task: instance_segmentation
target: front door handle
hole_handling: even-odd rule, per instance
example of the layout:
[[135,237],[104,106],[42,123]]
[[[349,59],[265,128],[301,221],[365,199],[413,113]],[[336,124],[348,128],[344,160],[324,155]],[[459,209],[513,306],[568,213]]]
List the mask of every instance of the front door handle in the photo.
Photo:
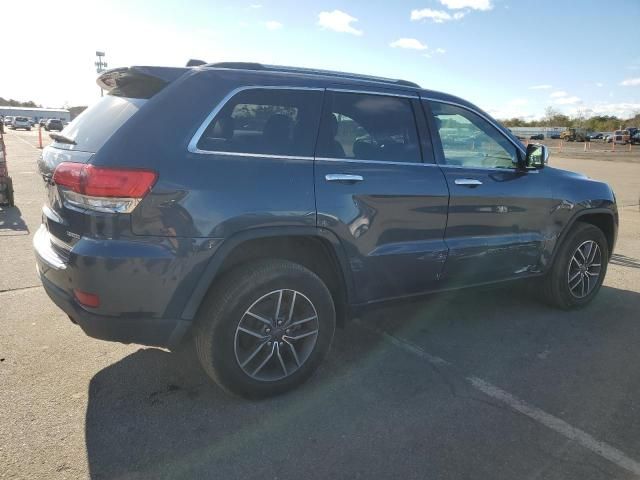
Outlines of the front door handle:
[[455,180],[455,184],[458,185],[468,186],[472,187],[482,185],[482,181],[475,179],[464,178],[460,178]]
[[327,182],[341,182],[352,183],[359,182],[364,180],[363,176],[359,175],[345,174],[328,174],[324,176]]

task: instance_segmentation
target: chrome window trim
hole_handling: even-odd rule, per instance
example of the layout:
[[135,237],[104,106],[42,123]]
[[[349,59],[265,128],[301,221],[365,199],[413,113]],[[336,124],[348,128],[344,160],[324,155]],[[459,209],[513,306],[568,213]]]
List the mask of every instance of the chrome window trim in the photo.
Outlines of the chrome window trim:
[[194,153],[209,155],[235,156],[239,157],[262,158],[278,159],[293,160],[312,160],[315,158],[311,156],[299,156],[283,155],[271,154],[251,153],[239,152],[217,151],[213,151],[203,150],[197,149]]
[[539,173],[539,169],[533,169],[520,170],[516,167],[512,168],[504,168],[490,167],[474,166],[452,165],[442,164],[438,164],[439,168],[456,169],[475,170],[490,171],[507,173],[510,172],[516,172]]
[[[452,105],[466,110],[477,115],[485,120],[497,129],[497,131],[501,134],[511,143],[519,150],[523,153],[527,153],[525,147],[521,144],[519,145],[512,139],[503,132],[501,127],[493,120],[485,115],[470,107],[456,102],[429,97],[421,97],[421,99],[429,101],[442,103]],[[489,169],[492,169],[492,167],[485,167]]]
[[438,165],[434,163],[412,162],[401,162],[378,160],[361,159],[345,158],[321,157],[315,157],[315,161],[336,162],[353,163],[372,164],[395,165],[420,166],[438,167]]
[[199,140],[208,126],[215,117],[226,105],[234,96],[243,91],[250,90],[292,90],[315,91],[324,91],[324,88],[310,87],[288,86],[248,85],[246,86],[238,87],[229,92],[213,109],[201,124],[194,134],[189,143],[187,149],[190,153],[205,154],[217,154],[253,157],[257,156],[271,158],[283,158],[308,159],[313,157],[284,156],[280,155],[257,154],[241,152],[235,152],[202,150],[197,147]]

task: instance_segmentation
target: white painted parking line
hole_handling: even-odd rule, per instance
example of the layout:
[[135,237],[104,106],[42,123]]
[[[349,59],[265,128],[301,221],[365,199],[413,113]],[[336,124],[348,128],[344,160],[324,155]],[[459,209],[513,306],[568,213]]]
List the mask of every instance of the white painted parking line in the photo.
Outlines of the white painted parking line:
[[[463,378],[473,387],[493,399],[530,418],[561,435],[577,443],[614,464],[640,477],[640,462],[629,457],[618,449],[598,440],[589,434],[538,408],[533,406],[484,380],[474,376],[468,376]],[[356,320],[357,324],[381,336],[391,344],[438,367],[448,367],[454,369],[454,365],[443,359],[429,353],[408,341]]]
[[630,458],[618,449],[596,439],[587,433],[550,414],[530,405],[523,401],[483,380],[476,377],[465,378],[477,389],[496,400],[525,415],[586,448],[624,469],[640,476],[640,463]]

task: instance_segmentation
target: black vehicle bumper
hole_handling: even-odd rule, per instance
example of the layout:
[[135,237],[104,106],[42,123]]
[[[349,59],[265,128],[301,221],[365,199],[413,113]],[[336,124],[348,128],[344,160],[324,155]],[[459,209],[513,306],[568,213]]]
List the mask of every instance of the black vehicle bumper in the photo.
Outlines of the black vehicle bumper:
[[134,343],[171,348],[176,347],[183,339],[192,322],[184,320],[160,318],[140,315],[135,313],[125,313],[117,315],[106,315],[102,313],[92,312],[90,308],[82,306],[74,297],[73,292],[68,285],[68,279],[71,275],[62,259],[56,256],[55,252],[47,245],[46,231],[41,230],[34,236],[34,243],[38,273],[45,290],[54,303],[68,315],[72,322],[80,326],[87,335],[98,339],[126,343]]

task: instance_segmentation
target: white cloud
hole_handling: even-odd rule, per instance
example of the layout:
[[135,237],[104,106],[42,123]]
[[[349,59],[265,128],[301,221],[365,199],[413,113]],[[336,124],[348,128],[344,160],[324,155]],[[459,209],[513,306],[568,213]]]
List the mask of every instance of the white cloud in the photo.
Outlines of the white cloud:
[[[425,19],[430,19],[437,23],[443,23],[447,21],[453,20],[455,16],[460,13],[465,14],[462,12],[458,12],[453,16],[446,11],[438,10],[434,10],[427,8],[419,10],[412,10],[411,12],[410,19],[413,21],[417,21]],[[461,18],[461,16],[454,19],[459,19]]]
[[436,53],[441,54],[445,54],[446,52],[447,51],[443,48],[437,48],[436,51]]
[[470,8],[476,10],[491,10],[493,7],[491,0],[439,0],[441,4],[445,6],[450,9],[455,9]]
[[264,23],[267,29],[271,30],[275,30],[279,29],[283,27],[283,24],[279,22],[274,20],[271,20]]
[[516,98],[512,100],[509,103],[510,106],[523,106],[528,104],[529,103],[528,99],[524,98]]
[[551,99],[552,98],[568,97],[568,93],[565,91],[556,91],[550,94]]
[[390,43],[390,47],[397,48],[411,49],[418,50],[427,50],[427,45],[423,44],[419,40],[412,38],[401,38]]
[[622,86],[640,86],[640,77],[636,78],[634,78],[626,79],[619,84]]
[[342,11],[336,9],[331,12],[324,11],[319,14],[317,24],[323,28],[344,33],[349,33],[355,35],[362,35],[363,32],[353,27],[352,23],[357,22],[358,19]]
[[604,84],[600,82],[598,82],[594,85],[597,87],[604,87]]
[[571,105],[575,104],[582,103],[582,101],[579,97],[575,96],[563,96],[565,97],[557,98],[555,101],[556,104],[561,105]]
[[537,85],[529,87],[532,90],[545,90],[552,89],[553,87],[552,85],[546,84],[540,84],[542,85]]
[[606,115],[613,115],[622,118],[628,118],[632,116],[640,110],[640,103],[624,102],[620,103],[602,103],[593,105],[591,108],[595,114]]

